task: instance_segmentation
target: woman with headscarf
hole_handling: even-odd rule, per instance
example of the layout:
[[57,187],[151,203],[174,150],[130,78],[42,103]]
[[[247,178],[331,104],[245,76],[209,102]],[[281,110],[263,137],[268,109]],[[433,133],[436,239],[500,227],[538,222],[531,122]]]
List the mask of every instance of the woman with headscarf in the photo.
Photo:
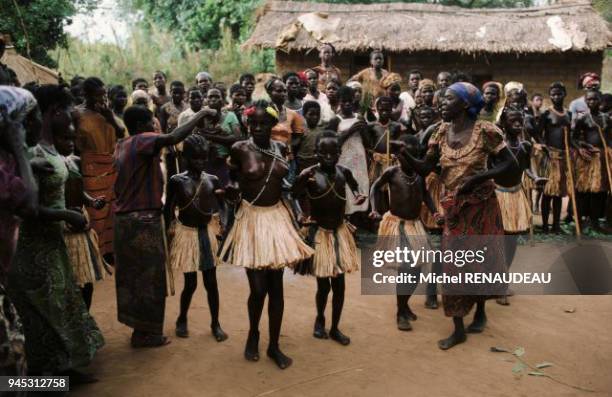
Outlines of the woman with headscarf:
[[[578,88],[583,90],[585,92],[591,89],[599,90],[601,84],[601,80],[600,76],[596,73],[592,72],[588,72],[581,76],[578,82]],[[589,109],[586,103],[585,99],[585,95],[584,95],[572,101],[569,106],[569,110],[571,113],[573,120],[579,115],[585,113],[589,113]]]
[[391,117],[392,120],[397,122],[408,123],[408,110],[404,102],[400,97],[401,91],[401,85],[402,79],[400,75],[396,73],[390,73],[382,78],[380,82],[381,87],[385,90],[386,94],[385,95],[391,98],[393,107]]
[[[475,273],[485,272],[499,274],[505,271],[503,251],[503,225],[499,206],[495,194],[495,183],[505,186],[512,185],[511,177],[520,171],[516,160],[504,142],[501,132],[494,124],[476,119],[484,104],[481,92],[470,83],[461,82],[451,85],[441,99],[441,115],[444,121],[431,138],[426,156],[422,161],[413,157],[405,150],[401,150],[399,157],[403,168],[407,170],[415,169],[422,175],[427,175],[439,164],[441,170],[440,177],[444,186],[444,193],[441,203],[444,210],[444,226],[442,249],[454,252],[465,250],[476,252],[488,248],[483,262],[461,263],[456,257],[454,262],[443,262],[443,272],[448,276],[464,276],[463,280]],[[463,318],[468,315],[473,306],[477,305],[473,323],[467,329],[468,333],[481,333],[486,325],[485,302],[488,297],[502,295],[506,289],[506,284],[467,284],[459,282],[454,284],[443,283],[443,303],[446,316],[453,317],[454,331],[449,337],[438,342],[440,349],[446,350],[466,340],[466,333]],[[492,166],[486,167],[490,159]]]
[[[0,375],[9,376],[26,376],[27,372],[23,328],[19,317],[5,290],[8,271],[15,252],[20,219],[30,217],[36,214],[38,188],[24,149],[26,142],[26,135],[37,140],[40,124],[40,114],[35,99],[28,90],[1,85],[0,90],[0,327],[2,331],[0,335]],[[24,131],[24,126],[28,126],[28,131]]]

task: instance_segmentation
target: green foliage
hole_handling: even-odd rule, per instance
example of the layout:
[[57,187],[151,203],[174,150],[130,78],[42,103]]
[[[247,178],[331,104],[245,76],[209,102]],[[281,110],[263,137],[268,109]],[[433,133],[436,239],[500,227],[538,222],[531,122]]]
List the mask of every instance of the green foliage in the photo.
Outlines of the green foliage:
[[90,9],[95,6],[98,0],[0,0],[0,32],[10,34],[18,51],[23,54],[28,54],[27,41],[29,41],[30,55],[37,62],[50,66],[55,66],[53,60],[47,55],[47,51],[56,47],[67,45],[67,36],[64,31],[64,24],[71,24],[71,19],[79,10]]
[[609,0],[593,0],[593,5],[596,10],[602,15],[605,20],[611,23],[612,23],[612,2]]
[[59,70],[66,79],[75,75],[100,77],[107,85],[118,84],[130,86],[131,80],[137,77],[143,77],[151,81],[153,73],[157,70],[163,70],[167,75],[169,80],[181,80],[188,86],[192,85],[197,72],[205,70],[210,72],[216,81],[235,82],[241,73],[248,71],[255,73],[270,71],[274,69],[273,52],[267,51],[252,52],[241,50],[238,43],[227,30],[222,34],[219,49],[194,50],[186,45],[178,45],[174,37],[162,29],[151,27],[148,29],[134,28],[126,42],[120,46],[115,44],[103,43],[89,43],[73,38],[69,38],[67,49],[56,49],[49,54],[59,63]]
[[150,21],[156,25],[173,32],[180,41],[195,49],[206,48],[218,48],[221,44],[223,29],[229,29],[234,39],[246,38],[253,25],[253,13],[256,8],[263,3],[263,0],[123,0],[123,4],[133,11],[143,11],[146,21]]

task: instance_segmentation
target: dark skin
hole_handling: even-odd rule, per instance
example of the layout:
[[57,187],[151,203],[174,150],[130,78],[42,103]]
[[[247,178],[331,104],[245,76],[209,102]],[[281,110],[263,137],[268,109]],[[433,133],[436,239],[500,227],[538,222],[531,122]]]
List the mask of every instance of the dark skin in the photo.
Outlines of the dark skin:
[[241,85],[245,88],[246,96],[246,103],[251,103],[252,101],[252,93],[254,92],[255,86],[255,80],[250,78],[244,79]]
[[[457,148],[464,146],[470,141],[476,120],[470,117],[467,111],[470,105],[462,100],[458,95],[451,90],[447,90],[444,96],[440,107],[442,119],[451,124],[447,137],[449,146]],[[456,195],[462,195],[467,194],[483,183],[491,179],[499,181],[501,177],[507,178],[522,172],[509,148],[505,147],[496,154],[493,159],[494,167],[466,179],[462,186],[457,190]],[[440,152],[431,152],[421,161],[411,155],[409,151],[402,149],[399,154],[400,162],[404,172],[410,172],[412,168],[422,176],[426,176],[435,169],[439,162]],[[438,342],[439,348],[445,350],[463,342],[467,339],[462,317],[453,317],[455,330],[449,337]],[[478,303],[473,322],[468,328],[468,332],[476,332],[483,329],[486,322],[486,316],[484,308],[484,301]]]
[[318,76],[316,72],[311,70],[306,73],[306,75],[308,82],[308,92],[314,97],[318,99],[320,92],[318,89]]
[[196,79],[196,84],[200,90],[202,94],[202,95],[206,95],[208,91],[212,85],[212,80],[206,76],[204,75],[198,75]]
[[117,115],[122,116],[125,108],[127,104],[128,100],[127,92],[124,90],[119,90],[111,99],[111,105],[113,112]]
[[[378,210],[388,204],[382,203],[380,198],[384,196],[383,187],[388,185],[390,196],[389,211],[394,215],[407,220],[415,220],[420,218],[421,207],[423,202],[434,215],[436,212],[435,204],[426,190],[425,179],[413,171],[409,174],[403,173],[401,166],[393,166],[386,169],[383,173],[372,185],[370,192],[370,201],[372,210],[369,218],[379,221],[382,217]],[[398,311],[397,316],[398,328],[401,330],[412,330],[409,320],[416,320],[416,316],[409,307],[408,302],[411,294],[401,294],[397,293],[397,300]],[[404,147],[415,156],[417,156],[418,146],[409,144]]]
[[483,91],[483,95],[485,103],[484,109],[488,112],[492,112],[494,110],[495,106],[499,100],[499,91],[497,87],[492,85],[488,85]]
[[[368,134],[368,126],[366,122],[362,120],[359,120],[352,125],[349,129],[339,134],[339,141],[341,146],[349,137],[356,133],[360,134],[364,143],[367,144],[370,138]],[[341,98],[339,104],[339,111],[343,118],[354,118],[353,105],[354,98]],[[329,121],[329,123],[327,128],[334,131],[338,131],[338,126],[340,122],[340,118],[336,117]]]
[[[345,194],[345,186],[348,185],[353,193],[356,204],[362,204],[367,198],[363,195],[359,194],[358,185],[350,170],[337,164],[340,156],[340,146],[337,138],[323,138],[318,142],[317,149],[318,164],[305,169],[298,177],[293,187],[294,196],[299,197],[308,192],[312,221],[325,229],[334,230],[343,224],[346,201]],[[315,323],[313,336],[324,340],[329,337],[343,345],[350,344],[350,338],[342,333],[338,328],[344,300],[344,274],[331,278],[317,278],[317,317]],[[325,331],[325,319],[324,314],[330,285],[334,292],[332,306],[332,324],[329,334]]]
[[221,92],[215,88],[211,88],[208,92],[207,97],[208,107],[216,111],[216,117],[211,119],[210,118],[210,123],[205,123],[205,127],[197,132],[212,142],[218,143],[229,147],[244,138],[240,130],[239,126],[233,126],[232,134],[228,135],[221,135],[222,131],[219,118],[221,114],[221,110],[224,104],[222,98]]
[[378,52],[373,52],[370,56],[370,62],[371,66],[374,70],[376,78],[379,80],[382,78],[382,70],[384,63],[384,57],[382,53]]
[[300,79],[296,76],[292,76],[287,79],[286,83],[287,93],[287,99],[284,104],[290,109],[295,110],[299,110],[302,106],[301,100],[299,99],[301,87]]
[[[96,112],[103,116],[106,121],[114,128],[117,139],[123,138],[125,131],[124,127],[120,126],[116,121],[112,111],[108,106],[106,89],[104,87],[100,87],[92,93],[86,94],[85,97],[85,107],[89,110]],[[75,119],[78,125],[78,116]]]
[[[224,192],[217,177],[204,172],[209,153],[207,146],[198,146],[184,152],[187,170],[170,178],[164,212],[166,219],[166,225],[170,225],[175,213],[176,206],[180,209],[178,217],[179,222],[187,226],[195,228],[206,228],[217,208],[225,211]],[[218,342],[225,341],[228,337],[219,324],[219,295],[216,278],[216,268],[202,271],[205,287],[207,291],[208,301],[211,317],[211,326],[212,334]],[[181,311],[177,323],[177,336],[188,337],[187,324],[187,312],[197,283],[196,272],[185,273],[185,288],[181,296]]]
[[438,89],[444,89],[448,87],[450,85],[452,77],[450,73],[448,72],[440,72],[437,77],[437,85]]
[[[575,144],[578,148],[579,155],[590,160],[595,150],[599,150],[603,152],[605,146],[609,147],[612,142],[612,135],[610,131],[611,120],[609,114],[600,112],[601,98],[601,93],[589,91],[585,95],[585,101],[589,109],[588,113],[581,114],[576,118],[572,127],[572,134]],[[605,212],[606,192],[578,192],[578,201],[580,214],[587,216],[590,222],[590,226],[596,230],[602,231],[599,221],[599,217]],[[608,178],[605,167],[602,171],[604,174],[604,178]],[[609,166],[607,162],[604,163]],[[603,139],[605,139],[605,145]]]
[[339,87],[337,83],[333,81],[332,82],[328,82],[326,86],[326,91],[325,93],[329,101],[330,106],[332,110],[337,109],[339,102],[338,93]]
[[415,93],[419,86],[420,80],[421,82],[422,77],[420,73],[410,73],[408,79],[408,84],[410,93],[413,94]]
[[[559,88],[552,88],[549,93],[551,101],[553,105],[553,109],[548,109],[541,115],[539,126],[540,131],[536,135],[539,142],[544,144],[543,148],[546,153],[549,147],[565,151],[566,145],[565,146],[566,135],[569,131],[571,123],[571,113],[565,110],[563,105],[566,94],[564,90]],[[545,233],[549,231],[548,220],[552,201],[553,217],[552,231],[555,233],[561,233],[560,222],[562,202],[561,197],[556,197],[543,195],[542,200],[542,211],[543,229]]]
[[387,95],[390,96],[393,102],[393,109],[391,115],[391,119],[394,121],[399,121],[402,111],[402,105],[400,101],[401,88],[399,84],[395,84],[389,87],[387,91]]
[[[180,110],[184,105],[184,101],[185,91],[183,86],[177,86],[171,86],[170,91],[170,95],[172,103]],[[159,119],[162,131],[166,134],[168,131],[168,120],[169,116],[166,110],[162,108],[159,111]]]
[[[229,194],[238,190],[242,193],[242,198],[254,205],[261,206],[271,206],[277,204],[281,198],[282,192],[282,180],[288,173],[289,169],[288,162],[279,160],[268,154],[262,153],[259,149],[278,152],[281,157],[285,158],[288,150],[284,144],[271,140],[271,130],[277,120],[268,114],[264,109],[258,108],[248,119],[249,131],[252,139],[237,142],[232,147],[230,157],[230,174],[233,184],[227,188]],[[269,297],[268,310],[270,333],[270,343],[267,350],[267,354],[282,370],[292,365],[292,359],[285,355],[280,349],[278,343],[284,307],[284,300],[282,290],[282,270],[261,270],[247,269],[247,276],[249,280],[250,292],[248,306],[250,325],[249,335],[246,343],[244,355],[248,361],[259,361],[259,322],[262,313],[266,295]]]
[[371,148],[378,153],[387,153],[387,145],[386,134],[389,130],[389,139],[394,140],[398,138],[401,132],[401,125],[392,119],[393,111],[392,105],[387,102],[383,102],[379,101],[377,104],[378,122],[370,125],[369,128],[371,136],[370,140],[375,146]]
[[156,107],[156,112],[158,112],[160,107],[172,99],[167,95],[166,82],[166,77],[162,73],[156,72],[153,77],[153,84],[157,90],[157,94],[152,96],[152,100]]
[[434,89],[434,88],[430,86],[426,86],[421,89],[421,97],[422,99],[424,104],[428,106],[433,106],[433,102],[435,94]]

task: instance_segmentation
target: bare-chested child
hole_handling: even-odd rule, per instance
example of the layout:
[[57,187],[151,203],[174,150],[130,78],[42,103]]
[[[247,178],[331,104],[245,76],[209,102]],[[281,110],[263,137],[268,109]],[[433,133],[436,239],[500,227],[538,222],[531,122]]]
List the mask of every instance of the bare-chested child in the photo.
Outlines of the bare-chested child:
[[561,233],[560,222],[562,198],[568,194],[567,181],[566,148],[571,120],[571,113],[564,108],[564,100],[566,96],[566,88],[561,82],[554,82],[549,89],[550,99],[553,105],[542,114],[540,126],[540,134],[535,135],[544,145],[543,149],[548,157],[547,169],[545,176],[548,180],[544,188],[541,211],[542,215],[543,231],[548,234],[549,228],[549,216],[552,201],[553,216],[552,233]]
[[609,148],[612,143],[611,124],[610,114],[600,112],[601,95],[599,91],[591,89],[586,91],[584,98],[589,111],[576,116],[572,128],[572,134],[574,141],[578,147],[578,152],[575,158],[577,202],[580,215],[588,218],[589,226],[596,231],[603,231],[599,222],[599,218],[605,216],[606,199],[607,193],[610,189],[609,183],[610,171],[610,157]]
[[[377,116],[377,120],[369,124],[368,128],[371,145],[369,151],[371,156],[371,160],[368,175],[370,184],[382,175],[383,171],[389,167],[398,163],[391,151],[390,142],[397,139],[403,130],[401,124],[391,119],[393,109],[392,98],[385,96],[378,98],[376,104]],[[387,193],[380,192],[382,198]],[[380,209],[384,212],[385,206]]]
[[[513,261],[516,252],[519,235],[527,232],[531,225],[531,206],[523,185],[523,173],[513,176],[513,187],[505,187],[497,185],[495,191],[501,212],[505,236],[505,247],[504,251],[506,267],[509,269]],[[533,186],[540,188],[547,180],[538,176],[531,168],[531,160],[532,146],[531,142],[523,139],[525,122],[525,114],[523,108],[510,107],[503,110],[504,114],[502,127],[504,134],[504,141],[517,160],[521,169],[533,182]],[[510,304],[505,295],[497,299],[497,303],[504,305]]]
[[[378,236],[391,240],[387,242],[396,247],[406,247],[416,250],[423,248],[428,250],[429,244],[426,231],[420,220],[421,206],[424,201],[432,214],[436,214],[436,209],[434,204],[426,190],[424,178],[413,171],[408,174],[404,172],[400,166],[396,165],[386,169],[380,177],[373,184],[370,193],[371,210],[370,217],[374,219],[382,219],[378,231]],[[397,325],[399,330],[408,331],[412,329],[410,322],[418,319],[407,304],[418,283],[405,284],[397,284]],[[399,147],[404,146],[406,151],[417,157],[418,141],[413,135],[403,134],[398,141],[393,141],[394,151]],[[380,211],[381,205],[379,199],[381,190],[384,186],[388,186],[389,192],[389,211],[381,217]],[[397,273],[413,274],[418,279],[422,267],[401,263]],[[437,214],[436,219],[442,219]]]
[[[349,337],[343,334],[338,328],[344,302],[345,280],[344,275],[358,269],[359,259],[354,239],[345,222],[344,212],[347,199],[354,199],[357,205],[363,203],[367,198],[359,192],[359,186],[349,169],[338,164],[340,153],[340,142],[337,134],[332,131],[324,131],[317,137],[316,146],[317,164],[307,168],[299,175],[293,187],[293,192],[296,197],[306,195],[310,205],[310,224],[307,241],[315,250],[314,257],[302,263],[301,268],[295,270],[305,274],[311,274],[317,277],[317,288],[316,299],[317,315],[314,327],[314,337],[322,339],[330,338],[343,345],[348,345],[350,341]],[[329,335],[325,329],[325,310],[330,287],[333,292],[332,305],[332,321]],[[348,184],[355,198],[346,198],[346,188]]]
[[[197,270],[201,271],[210,309],[212,334],[219,343],[228,337],[219,324],[219,295],[216,274],[218,243],[217,236],[221,234],[221,228],[217,219],[213,215],[217,208],[224,209],[223,190],[217,177],[203,172],[208,160],[210,146],[206,139],[197,134],[191,134],[184,142],[183,149],[186,171],[175,175],[169,181],[168,194],[164,211],[167,225],[173,224],[171,228],[170,261],[172,268],[184,272],[185,283],[180,300],[180,313],[176,323],[176,335],[180,337],[188,337],[187,315],[191,300],[197,286]],[[175,212],[178,208],[178,215],[175,220]]]

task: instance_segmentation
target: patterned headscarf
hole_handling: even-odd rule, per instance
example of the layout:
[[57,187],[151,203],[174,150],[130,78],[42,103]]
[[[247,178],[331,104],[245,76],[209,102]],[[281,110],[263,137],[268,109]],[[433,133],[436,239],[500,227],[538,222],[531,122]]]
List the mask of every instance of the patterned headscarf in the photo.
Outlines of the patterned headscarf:
[[384,89],[387,89],[391,87],[396,84],[400,84],[402,80],[401,76],[399,74],[395,73],[389,73],[389,74],[382,78],[380,82],[380,86]]
[[464,82],[459,82],[451,85],[448,89],[452,91],[458,95],[463,101],[469,105],[469,107],[467,110],[468,114],[472,119],[476,119],[484,105],[484,100],[481,91],[475,86],[470,83]]
[[0,123],[5,121],[12,120],[21,122],[37,105],[36,100],[31,92],[21,88],[9,86],[0,86]]
[[580,83],[580,88],[583,88],[588,86],[594,83],[600,83],[601,80],[599,75],[598,74],[593,72],[589,72],[581,76]]
[[504,89],[504,95],[508,97],[509,92],[515,89],[519,91],[523,91],[524,90],[524,86],[521,82],[512,81],[505,84]]

